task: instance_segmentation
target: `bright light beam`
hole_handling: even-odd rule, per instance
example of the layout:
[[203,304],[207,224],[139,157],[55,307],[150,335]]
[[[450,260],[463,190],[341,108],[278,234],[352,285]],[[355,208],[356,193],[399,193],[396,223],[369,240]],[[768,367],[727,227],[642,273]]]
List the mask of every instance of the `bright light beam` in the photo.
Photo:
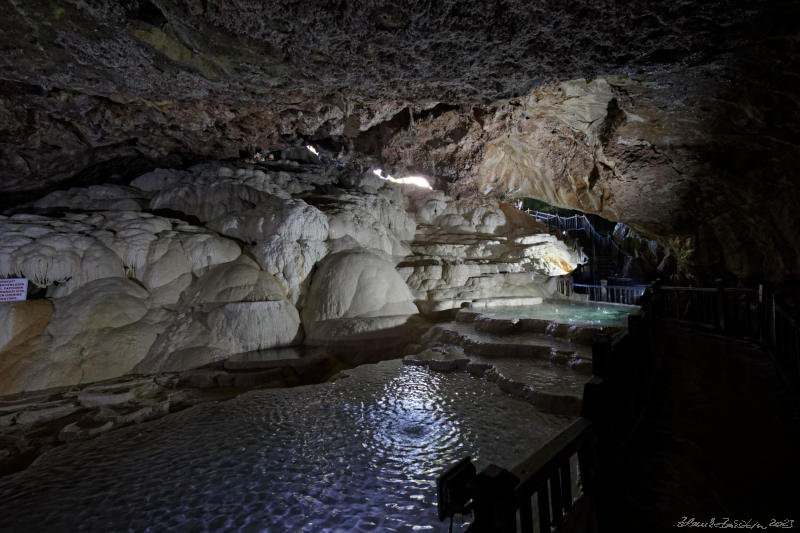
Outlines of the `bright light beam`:
[[432,190],[432,187],[426,178],[422,176],[408,176],[400,178],[395,178],[388,174],[385,177],[381,169],[374,169],[373,173],[380,178],[394,183],[409,184]]

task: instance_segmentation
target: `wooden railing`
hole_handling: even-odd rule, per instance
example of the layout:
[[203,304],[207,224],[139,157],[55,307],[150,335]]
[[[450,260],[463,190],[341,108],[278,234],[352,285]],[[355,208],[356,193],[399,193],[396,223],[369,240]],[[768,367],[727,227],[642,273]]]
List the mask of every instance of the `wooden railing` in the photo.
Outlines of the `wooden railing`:
[[[773,356],[778,365],[800,391],[800,332],[797,319],[762,286],[755,290],[735,288],[660,287],[655,284],[649,286],[642,298],[640,311],[629,316],[628,327],[613,337],[606,335],[594,336],[592,348],[592,378],[584,387],[581,416],[542,448],[510,470],[491,465],[476,475],[470,484],[475,518],[467,532],[509,533],[518,531],[533,533],[535,523],[539,532],[596,530],[602,533],[613,531],[613,519],[605,514],[613,507],[611,500],[624,489],[615,475],[645,415],[655,374],[650,344],[656,320],[675,320],[728,335],[759,341]],[[594,513],[576,512],[579,507],[592,509]]]
[[593,343],[593,377],[586,385],[581,416],[545,445],[509,471],[492,464],[477,474],[469,485],[472,494],[474,518],[468,533],[533,533],[538,523],[538,532],[560,531],[569,524],[570,531],[603,530],[605,499],[612,493],[614,465],[624,453],[636,426],[642,418],[649,393],[651,370],[646,344],[647,338],[642,312],[629,316],[629,327],[613,337],[606,335],[596,336]]
[[694,327],[711,330],[723,335],[759,343],[771,355],[781,371],[796,390],[800,390],[800,330],[797,319],[769,288],[762,284],[755,289],[743,288],[723,288],[720,282],[715,288],[693,287],[655,286],[653,308],[660,319],[677,322]]
[[776,304],[772,299],[771,313],[767,313],[766,327],[768,331],[766,335],[767,347],[774,357],[779,366],[785,370],[791,377],[797,390],[800,390],[800,330],[797,319],[781,306]]
[[662,286],[657,289],[658,312],[661,318],[715,331],[729,336],[761,341],[764,337],[765,313],[763,298],[763,287],[758,290],[743,288],[723,288],[719,283],[717,287],[691,287]]
[[[596,466],[594,455],[595,445],[594,426],[590,420],[580,417],[540,449],[509,471],[495,465],[490,465],[477,474],[473,482],[475,519],[467,532],[516,533],[533,533],[535,522],[540,532],[548,532],[563,525],[575,506],[584,505],[586,496],[592,493],[593,488],[591,484]],[[580,483],[573,483],[580,472]]]

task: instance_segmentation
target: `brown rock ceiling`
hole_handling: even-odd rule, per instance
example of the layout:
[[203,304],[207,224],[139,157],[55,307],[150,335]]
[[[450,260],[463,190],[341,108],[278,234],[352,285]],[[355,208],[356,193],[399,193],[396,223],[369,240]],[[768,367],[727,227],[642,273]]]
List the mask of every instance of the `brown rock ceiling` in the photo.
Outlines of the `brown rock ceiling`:
[[800,275],[800,194],[798,190],[798,30],[800,11],[795,2],[737,1],[672,2],[454,1],[364,2],[344,1],[217,1],[5,0],[0,25],[0,187],[6,208],[51,188],[96,181],[124,181],[154,165],[179,165],[204,157],[234,157],[244,145],[268,146],[313,141],[349,160],[423,172],[436,178],[437,186],[462,194],[530,196],[626,222],[640,232],[674,248],[685,271],[705,279],[721,273],[735,277],[779,280]]

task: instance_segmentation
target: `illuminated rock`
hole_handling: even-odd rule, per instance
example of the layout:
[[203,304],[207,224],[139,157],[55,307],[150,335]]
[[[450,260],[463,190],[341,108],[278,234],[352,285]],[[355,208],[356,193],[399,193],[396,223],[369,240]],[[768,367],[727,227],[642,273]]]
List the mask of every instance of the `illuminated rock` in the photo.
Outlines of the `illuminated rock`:
[[117,277],[94,280],[81,287],[68,296],[54,300],[55,310],[51,319],[34,348],[28,352],[12,380],[5,383],[4,393],[54,387],[102,380],[129,373],[138,362],[142,360],[164,325],[165,313],[159,310],[150,310],[147,303],[148,291],[132,281]]
[[465,304],[487,299],[540,298],[551,296],[556,288],[551,277],[567,274],[583,262],[580,252],[547,232],[546,228],[531,217],[509,205],[490,198],[453,200],[440,192],[404,188],[412,210],[418,221],[417,233],[411,245],[413,254],[405,258],[397,267],[414,293],[416,303],[422,311],[431,313],[460,307]]
[[170,209],[197,217],[209,227],[225,235],[253,243],[264,240],[273,234],[289,240],[305,239],[323,241],[328,237],[328,221],[320,211],[301,200],[282,198],[242,184],[227,181],[220,183],[195,183],[178,185],[159,192],[150,203],[151,209]]
[[[370,252],[353,250],[331,254],[322,261],[313,277],[302,316],[306,330],[308,343],[322,342],[336,336],[347,336],[358,333],[391,327],[404,323],[408,316],[418,312],[409,288],[391,263]],[[348,321],[343,319],[358,319]]]
[[258,244],[252,249],[253,255],[263,269],[283,281],[288,291],[288,295],[293,302],[297,303],[307,287],[309,280],[309,276],[315,264],[327,254],[328,248],[325,242],[310,240],[288,241],[276,235],[273,235]]
[[7,236],[0,245],[0,276],[24,276],[40,287],[52,286],[49,293],[53,297],[65,296],[90,281],[110,277],[128,277],[138,280],[150,290],[164,289],[155,294],[164,303],[176,301],[181,290],[187,286],[191,273],[196,273],[208,266],[234,260],[242,253],[237,243],[208,231],[177,220],[154,216],[149,213],[129,212],[104,212],[92,214],[68,214],[61,219],[26,215],[0,217],[0,228]]
[[30,353],[37,351],[43,333],[53,314],[53,304],[46,300],[30,300],[32,301],[7,302],[0,305],[0,394],[7,394],[20,390],[21,376],[29,363]]
[[184,292],[179,304],[180,312],[173,313],[164,332],[152,346],[147,356],[136,368],[137,373],[182,370],[204,365],[237,353],[302,343],[302,332],[299,315],[293,304],[284,298],[284,289],[274,276],[261,270],[253,260],[244,257],[234,262],[212,267]]

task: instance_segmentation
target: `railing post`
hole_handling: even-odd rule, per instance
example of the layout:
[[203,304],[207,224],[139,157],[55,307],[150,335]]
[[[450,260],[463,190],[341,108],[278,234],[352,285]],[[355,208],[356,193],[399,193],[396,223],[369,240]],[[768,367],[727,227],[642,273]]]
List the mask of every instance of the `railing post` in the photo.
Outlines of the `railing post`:
[[516,498],[515,489],[520,480],[510,472],[494,464],[491,464],[485,468],[470,482],[473,486],[475,519],[468,531],[474,533],[514,533],[516,529]]
[[593,375],[604,378],[608,377],[611,365],[612,353],[612,340],[610,336],[606,335],[594,335],[592,342],[592,369]]
[[715,304],[716,308],[716,312],[715,329],[720,332],[725,332],[725,299],[723,283],[721,279],[715,280],[716,296],[716,300]]
[[600,280],[600,294],[601,300],[599,301],[607,302],[608,300],[608,290],[607,286],[608,284],[607,280],[602,279],[604,280]]
[[775,306],[776,304],[775,291],[771,289],[769,296],[768,318],[769,330],[769,342],[771,343],[771,347],[774,351],[777,345],[776,334],[776,315]]

